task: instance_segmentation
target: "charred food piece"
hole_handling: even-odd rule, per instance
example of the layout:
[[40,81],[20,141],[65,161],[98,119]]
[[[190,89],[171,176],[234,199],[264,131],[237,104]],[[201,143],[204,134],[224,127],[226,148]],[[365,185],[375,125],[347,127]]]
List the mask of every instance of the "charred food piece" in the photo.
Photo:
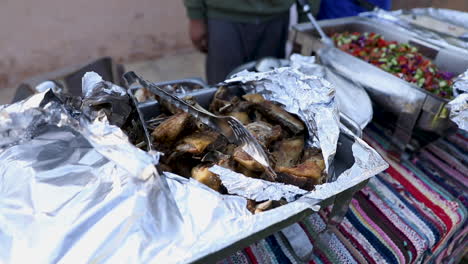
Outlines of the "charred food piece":
[[304,139],[301,135],[297,137],[285,139],[275,144],[275,150],[272,154],[275,159],[277,167],[291,167],[297,164],[300,160],[304,146]]
[[294,134],[298,134],[304,131],[305,128],[303,122],[289,113],[280,106],[270,101],[265,101],[258,104],[257,103],[258,109],[265,117],[273,122],[277,123],[286,128]]
[[241,163],[237,163],[237,166],[235,166],[234,171],[236,172],[244,175],[251,178],[260,178],[260,176],[264,176],[264,175],[257,171],[254,171],[247,168],[241,165],[239,164]]
[[278,172],[277,171],[278,181],[283,183],[288,184],[294,185],[300,188],[308,191],[313,190],[316,183],[314,179],[306,177],[301,177],[290,174]]
[[221,152],[215,150],[207,153],[202,157],[201,162],[207,162],[219,165],[219,166],[233,170],[234,166],[234,161],[232,160],[230,155],[227,155]]
[[254,213],[256,214],[262,212],[263,212],[272,208],[273,206],[273,202],[272,200],[268,200],[268,201],[260,203],[255,206],[255,210]]
[[239,101],[232,105],[232,107],[229,107],[229,112],[223,113],[226,111],[221,111],[221,115],[226,115],[234,117],[239,120],[242,124],[246,125],[250,123],[251,121],[248,113],[249,113],[253,105],[252,103],[245,101]]
[[221,109],[231,104],[230,101],[231,101],[233,96],[231,94],[228,89],[228,88],[223,86],[223,87],[218,88],[218,89],[215,93],[212,101],[209,107],[210,112],[219,113]]
[[255,209],[257,202],[253,200],[249,199],[247,199],[247,206],[246,206],[248,210],[252,213],[256,212],[255,211]]
[[164,121],[157,127],[153,130],[152,135],[156,142],[168,142],[166,141],[172,142],[176,140],[179,135],[184,129],[189,121],[190,117],[189,113],[181,112],[170,117]]
[[279,166],[277,165],[275,169],[278,173],[279,179],[282,183],[292,184],[306,190],[312,190],[316,184],[319,184],[325,168],[325,164],[321,153],[315,150],[308,149],[305,150],[303,155],[304,161],[296,166]]
[[266,101],[262,95],[260,94],[246,94],[242,96],[243,99],[249,102],[254,103],[261,103],[265,101]]
[[252,135],[256,138],[259,143],[266,147],[268,147],[272,141],[274,141],[278,139],[281,135],[281,127],[279,126],[273,126],[265,122],[259,121],[248,124],[246,127]]
[[235,161],[236,161],[241,165],[249,170],[254,171],[262,171],[264,170],[263,166],[250,156],[250,155],[243,151],[241,147],[237,147],[234,151],[233,157]]
[[212,189],[216,191],[219,191],[221,186],[221,181],[219,178],[219,176],[209,171],[209,166],[200,164],[194,167],[191,172],[191,177],[200,182],[206,185]]
[[187,136],[182,139],[180,144],[176,146],[176,151],[182,152],[186,152],[194,154],[199,154],[203,153],[208,146],[217,140],[219,134],[215,132],[211,131],[206,131],[202,132],[198,132],[191,134]]
[[322,166],[315,161],[311,160],[308,160],[294,167],[276,167],[276,170],[279,172],[290,174],[295,176],[302,177],[310,178],[316,180],[317,184],[322,174],[323,170]]
[[227,115],[235,118],[240,121],[243,125],[246,125],[250,123],[251,122],[249,117],[247,113],[245,112],[231,112],[227,114]]

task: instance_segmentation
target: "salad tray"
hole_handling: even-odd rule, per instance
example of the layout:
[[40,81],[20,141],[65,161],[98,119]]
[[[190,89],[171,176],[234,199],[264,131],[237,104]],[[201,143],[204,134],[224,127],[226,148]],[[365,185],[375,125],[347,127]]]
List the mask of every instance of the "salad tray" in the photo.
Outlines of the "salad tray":
[[[449,119],[449,110],[446,106],[449,100],[435,95],[416,85],[399,78],[367,62],[334,47],[328,47],[321,41],[319,36],[310,23],[302,23],[294,26],[290,36],[294,44],[294,49],[304,55],[310,55],[314,53],[318,56],[322,64],[332,68],[341,74],[356,81],[365,87],[378,110],[383,110],[396,116],[393,139],[399,148],[404,149],[410,141],[415,129],[442,135],[451,130],[455,126]],[[349,17],[345,18],[319,21],[320,25],[329,36],[335,33],[350,32],[374,32],[381,35],[387,40],[410,44],[416,47],[423,56],[429,59],[442,70],[459,75],[468,68],[468,51],[446,47],[440,47],[429,43],[417,36],[394,25],[386,24],[363,17]]]

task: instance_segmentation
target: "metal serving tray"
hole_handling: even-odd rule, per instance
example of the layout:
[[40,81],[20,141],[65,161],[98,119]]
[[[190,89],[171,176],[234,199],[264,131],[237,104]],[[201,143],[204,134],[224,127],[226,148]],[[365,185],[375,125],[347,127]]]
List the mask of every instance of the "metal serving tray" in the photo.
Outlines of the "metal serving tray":
[[[208,86],[202,79],[196,78],[187,78],[175,80],[156,83],[157,86],[162,88],[167,91],[180,96],[189,93],[199,90],[208,88]],[[140,87],[135,85],[130,90],[133,96],[136,92]],[[141,102],[142,104],[147,103],[151,103],[151,100],[147,100],[149,101]],[[173,89],[164,89],[169,86]]]
[[[364,86],[369,93],[373,101],[380,107],[398,116],[394,133],[395,142],[403,149],[410,140],[413,130],[416,128],[442,135],[454,125],[449,119],[449,109],[445,107],[449,100],[438,97],[420,88],[386,72],[377,67],[336,48],[326,48],[310,23],[302,23],[294,26],[290,36],[294,43],[296,49],[304,55],[310,55],[314,52],[318,55],[322,63],[333,68],[341,74],[356,81]],[[326,34],[330,35],[336,32],[352,31],[361,32],[374,32],[382,35],[388,40],[393,40],[403,43],[409,43],[417,47],[424,56],[432,60],[442,70],[460,74],[468,68],[468,51],[447,47],[441,47],[428,43],[407,31],[394,25],[381,23],[377,21],[362,17],[349,17],[340,19],[326,20],[319,22]]]
[[[247,235],[242,239],[228,246],[209,255],[200,257],[195,263],[211,263],[228,256],[233,253],[249,245],[270,235],[280,231],[284,228],[303,219],[315,211],[309,208],[288,216],[284,221],[273,223],[268,227],[256,233]],[[367,184],[368,180],[364,180],[356,185],[319,203],[323,207],[334,205],[329,218],[329,225],[334,225],[341,222],[348,208],[353,195]],[[352,146],[354,139],[345,133],[341,133],[340,135],[334,162],[334,174],[339,175],[354,164],[354,158],[352,154]],[[160,114],[160,104],[156,101],[152,101],[139,104],[133,97],[139,113],[142,120],[145,121],[155,117]],[[191,96],[202,106],[207,108],[212,100],[217,88],[208,88],[188,93],[184,96]],[[360,136],[361,132],[360,127],[350,120],[349,122],[343,123],[348,129],[356,131]],[[243,89],[236,87],[231,87],[231,93],[239,95],[244,94]],[[130,87],[128,92],[132,95],[137,87]],[[143,128],[148,132],[145,122]],[[147,133],[147,138],[150,139],[150,135]],[[320,241],[317,243],[324,243]],[[347,117],[341,117],[342,119]]]

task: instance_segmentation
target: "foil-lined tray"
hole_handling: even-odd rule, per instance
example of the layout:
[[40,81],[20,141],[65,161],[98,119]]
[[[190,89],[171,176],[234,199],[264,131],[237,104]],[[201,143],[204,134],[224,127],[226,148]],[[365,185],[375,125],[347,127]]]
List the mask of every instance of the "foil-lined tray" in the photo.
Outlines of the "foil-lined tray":
[[[219,175],[230,193],[237,194],[250,199],[259,200],[284,198],[291,202],[285,206],[296,206],[303,203],[309,204],[309,206],[301,206],[293,212],[282,213],[282,220],[263,227],[251,233],[246,233],[234,243],[225,245],[222,249],[214,251],[201,259],[200,263],[217,258],[239,249],[267,235],[276,232],[318,209],[322,206],[333,204],[334,208],[331,218],[337,221],[343,217],[349,205],[350,199],[354,193],[365,185],[368,178],[387,167],[379,159],[369,158],[373,156],[369,151],[368,146],[358,150],[365,143],[351,133],[346,127],[342,127],[337,143],[327,143],[331,146],[335,145],[331,159],[332,174],[338,176],[322,186],[317,186],[316,190],[309,193],[294,186],[285,186],[279,183],[273,183],[256,179],[248,178],[242,175],[220,167],[215,167],[209,170]],[[287,105],[287,110],[313,122],[309,117],[301,115],[301,108],[319,102],[329,108],[329,99],[335,96],[327,91],[315,91],[310,93],[314,100],[304,100],[307,104],[289,103],[300,98],[306,98],[297,85],[298,80],[292,81],[295,77],[291,77],[298,71],[287,68],[282,68],[269,72],[256,74],[244,72],[226,81],[227,85],[237,84],[228,86],[232,94],[241,95],[247,92],[260,92],[267,98]],[[211,88],[184,94],[194,99],[202,106],[207,108],[218,88]],[[150,120],[159,114],[158,102],[154,101],[150,103],[139,104],[138,108],[143,116],[142,120]],[[363,160],[352,153],[360,152],[368,157]],[[329,117],[323,116],[321,122],[332,123]],[[313,82],[320,83],[319,78],[309,75]],[[133,89],[139,89],[135,87],[130,90],[129,94],[134,94]],[[333,139],[329,132],[327,141]],[[350,128],[359,131],[359,126]],[[172,174],[165,174],[172,177],[179,177]],[[274,209],[281,211],[284,206]],[[366,169],[364,164],[371,165]],[[287,86],[291,91],[284,90]],[[314,124],[310,129],[316,129]],[[362,164],[356,168],[355,164]],[[328,112],[333,116],[333,111]],[[238,84],[242,82],[244,86]]]
[[361,13],[359,16],[375,19],[380,22],[393,24],[424,39],[429,42],[442,46],[451,46],[457,49],[468,49],[468,12],[438,8],[414,8],[414,9],[387,11],[380,9],[374,11]]
[[[321,42],[319,37],[310,24],[305,23],[294,26],[291,36],[294,42],[300,46],[302,55],[309,55],[314,52],[318,55],[320,62],[342,75],[355,81],[364,86],[369,93],[373,102],[398,116],[396,123],[397,129],[394,134],[394,141],[403,149],[411,138],[413,129],[416,128],[439,134],[443,134],[450,130],[454,125],[449,118],[449,110],[447,106],[449,100],[438,97],[385,71],[334,47],[328,47]],[[423,55],[433,60],[441,69],[458,74],[463,73],[468,67],[468,51],[450,46],[438,46],[422,39],[416,34],[390,23],[383,23],[376,20],[364,17],[349,17],[340,19],[324,20],[319,22],[325,33],[330,34],[346,31],[373,32],[383,35],[386,39],[415,45]]]
[[[162,176],[155,170],[159,155],[156,151],[145,152],[130,143],[128,138],[118,126],[124,116],[128,114],[125,106],[132,106],[129,98],[121,93],[121,89],[103,81],[93,74],[85,76],[83,91],[87,96],[73,100],[53,94],[50,90],[37,94],[24,101],[0,107],[0,206],[0,261],[7,263],[27,263],[32,255],[39,263],[67,263],[76,261],[98,263],[128,262],[133,263],[163,263],[212,262],[284,227],[319,209],[318,204],[345,201],[371,177],[388,166],[376,151],[342,127],[334,159],[338,160],[352,153],[352,159],[346,164],[336,163],[334,170],[340,174],[336,181],[317,186],[316,190],[304,195],[295,201],[263,213],[252,215],[246,208],[246,198],[233,195],[222,195],[194,180],[167,173]],[[338,218],[345,210],[334,206]]]

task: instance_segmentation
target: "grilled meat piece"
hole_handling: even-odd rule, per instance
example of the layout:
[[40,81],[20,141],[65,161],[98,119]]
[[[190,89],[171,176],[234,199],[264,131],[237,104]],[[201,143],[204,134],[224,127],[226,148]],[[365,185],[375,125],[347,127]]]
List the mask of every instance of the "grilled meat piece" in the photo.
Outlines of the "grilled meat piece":
[[283,167],[291,167],[297,164],[300,160],[304,146],[304,138],[300,136],[299,137],[289,138],[276,143],[274,149],[276,150],[272,154],[276,162],[276,166]]
[[249,117],[247,113],[245,112],[231,112],[227,114],[227,115],[235,118],[240,121],[243,125],[246,125],[250,123],[251,122]]
[[200,164],[194,167],[191,172],[191,177],[200,182],[206,185],[212,189],[216,191],[219,191],[221,186],[221,181],[219,178],[219,176],[209,171],[209,166]]
[[236,161],[243,166],[248,169],[254,171],[262,171],[264,170],[263,166],[251,157],[250,155],[243,151],[241,147],[237,147],[234,151],[233,157],[235,161]]
[[316,161],[310,160],[308,160],[303,163],[296,165],[298,166],[292,167],[286,167],[278,166],[276,167],[276,171],[293,175],[300,177],[305,177],[314,179],[318,181],[322,175],[323,169]]
[[302,121],[292,115],[285,110],[280,106],[270,101],[264,101],[256,105],[258,110],[262,113],[264,117],[273,122],[279,124],[284,127],[285,127],[294,134],[298,134],[304,131],[305,127]]
[[167,141],[172,142],[176,140],[179,135],[184,129],[189,121],[190,115],[184,112],[179,113],[174,115],[170,117],[164,121],[158,126],[153,130],[152,135],[155,141],[162,143]]
[[268,200],[268,201],[260,203],[255,206],[255,210],[254,213],[256,214],[262,212],[263,212],[272,208],[273,206],[273,202],[272,200]]
[[247,168],[242,165],[238,163],[234,170],[236,172],[244,175],[251,178],[260,178],[260,173]]
[[267,123],[260,121],[259,121],[248,124],[246,127],[252,135],[256,138],[259,143],[266,147],[268,147],[272,141],[274,141],[278,139],[281,135],[281,127],[279,126],[273,126]]
[[221,109],[231,104],[230,101],[231,101],[233,96],[229,92],[228,88],[224,87],[220,87],[216,92],[211,103],[209,107],[209,110],[214,113],[219,114],[220,110]]
[[201,162],[208,163],[216,164],[222,167],[228,168],[229,169],[234,170],[235,165],[230,155],[226,155],[221,152],[215,150],[207,153],[202,157]]
[[314,179],[306,177],[301,177],[290,174],[278,172],[277,171],[278,181],[283,183],[288,184],[294,185],[302,189],[310,191],[313,190],[315,185],[316,185],[316,181]]
[[[322,155],[319,151],[311,149],[304,150],[303,162],[295,166],[291,166],[291,164],[287,159],[288,155],[285,155],[287,163],[282,160],[277,160],[277,165],[274,170],[282,177],[279,177],[282,182],[295,185],[306,190],[312,190],[314,185],[319,184],[325,168],[325,164]],[[275,152],[274,154],[278,155],[282,152]]]
[[260,94],[246,94],[242,96],[243,99],[249,102],[256,103],[261,103],[265,101],[264,97]]
[[208,146],[217,140],[219,134],[215,132],[209,131],[202,132],[198,132],[191,134],[187,136],[182,139],[180,144],[176,146],[176,151],[182,152],[186,152],[194,154],[199,154],[203,153]]

